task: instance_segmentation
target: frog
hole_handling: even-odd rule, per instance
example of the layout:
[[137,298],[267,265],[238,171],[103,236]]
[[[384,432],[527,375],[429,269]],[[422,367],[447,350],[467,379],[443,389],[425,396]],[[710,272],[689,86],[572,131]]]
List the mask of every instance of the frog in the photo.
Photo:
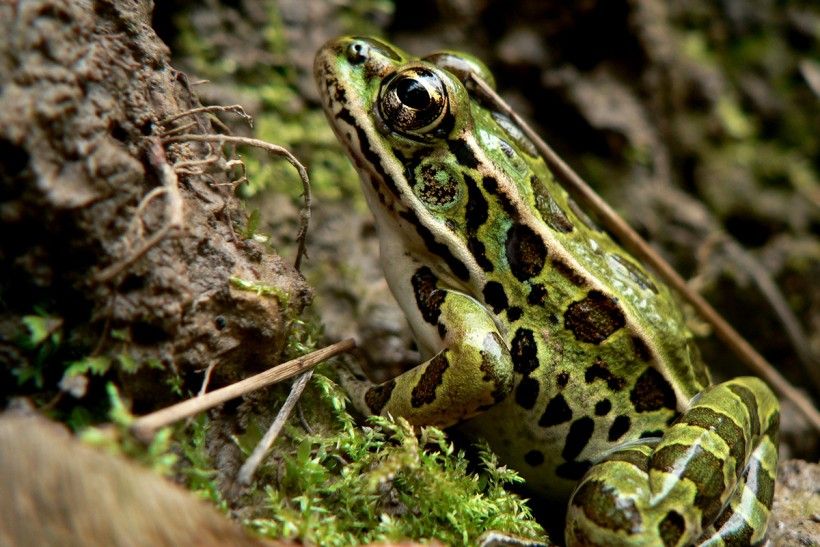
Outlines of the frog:
[[328,41],[315,55],[314,72],[326,117],[359,174],[362,190],[374,218],[385,279],[408,321],[422,362],[388,381],[373,383],[360,370],[343,373],[342,382],[356,408],[365,414],[400,416],[417,426],[455,427],[470,439],[483,439],[505,464],[517,470],[532,493],[567,508],[564,532],[566,545],[737,545],[763,542],[776,479],[779,402],[762,380],[744,376],[714,384],[675,294],[595,223],[551,172],[535,145],[508,115],[479,94],[471,83],[476,77],[494,88],[494,76],[483,62],[465,52],[441,51],[418,58],[381,39],[350,35]]

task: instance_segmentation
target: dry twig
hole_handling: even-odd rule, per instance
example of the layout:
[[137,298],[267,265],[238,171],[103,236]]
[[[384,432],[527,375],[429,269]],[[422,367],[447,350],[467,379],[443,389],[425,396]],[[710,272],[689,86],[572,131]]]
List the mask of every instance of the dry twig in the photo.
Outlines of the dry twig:
[[355,346],[354,339],[347,339],[269,369],[263,372],[209,393],[183,401],[137,419],[130,427],[139,439],[150,440],[158,429],[219,405],[229,400],[297,375],[336,355],[352,350]]
[[[183,117],[195,115],[200,113],[221,112],[228,112],[236,114],[243,118],[248,123],[250,127],[253,127],[253,118],[246,113],[242,105],[236,104],[234,105],[228,105],[224,106],[220,105],[212,105],[194,108],[188,110],[169,117],[162,120],[159,123],[164,126],[174,121]],[[170,132],[160,135],[163,136],[167,136],[171,133]]]
[[[141,215],[150,201],[161,195],[166,198],[165,224],[155,232],[125,258],[109,266],[94,276],[95,281],[103,283],[112,279],[141,257],[173,231],[178,232],[183,228],[183,201],[179,192],[178,179],[172,167],[168,162],[163,148],[159,140],[154,137],[149,139],[149,145],[147,149],[147,155],[149,162],[156,170],[162,185],[148,193],[141,201],[136,211],[133,225],[141,236],[142,221]],[[123,237],[128,239],[128,233]],[[126,247],[131,248],[129,243]]]
[[237,481],[238,485],[244,487],[250,484],[257,469],[266,454],[278,436],[312,375],[313,370],[308,370],[294,380],[291,391],[268,430],[259,442],[252,453],[239,470]]
[[809,399],[796,389],[777,371],[699,294],[689,288],[685,280],[658,254],[570,167],[513,111],[489,85],[471,73],[468,83],[485,99],[507,115],[535,145],[551,169],[561,178],[574,197],[597,213],[606,227],[622,241],[625,247],[650,266],[685,298],[714,329],[719,338],[754,371],[765,379],[777,393],[791,401],[809,421],[816,430],[820,431],[820,414]]
[[297,272],[300,268],[302,259],[306,254],[306,238],[311,214],[312,196],[307,172],[305,168],[292,153],[283,147],[257,139],[237,136],[213,134],[209,135],[191,134],[183,134],[163,138],[163,143],[184,142],[196,142],[217,143],[221,145],[227,143],[236,144],[260,148],[274,155],[283,157],[297,169],[303,185],[303,191],[304,205],[300,211],[300,223],[296,239],[297,243],[297,253],[294,262],[294,266]]

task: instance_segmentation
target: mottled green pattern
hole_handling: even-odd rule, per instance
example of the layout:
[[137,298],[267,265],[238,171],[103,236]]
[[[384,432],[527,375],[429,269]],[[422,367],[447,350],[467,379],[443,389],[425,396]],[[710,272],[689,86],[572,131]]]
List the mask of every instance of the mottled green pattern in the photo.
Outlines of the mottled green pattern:
[[382,262],[389,285],[408,318],[425,359],[419,366],[378,387],[351,375],[344,382],[356,405],[365,412],[405,416],[412,424],[457,425],[469,435],[482,438],[542,496],[569,500],[568,544],[688,544],[703,536],[713,542],[759,541],[765,531],[776,459],[777,401],[759,379],[743,378],[712,387],[672,292],[593,224],[568,196],[529,142],[508,118],[469,94],[464,81],[471,72],[488,78],[489,72],[479,61],[450,52],[419,59],[371,38],[342,38],[327,44],[316,56],[315,69],[328,119],[356,165],[379,232]]

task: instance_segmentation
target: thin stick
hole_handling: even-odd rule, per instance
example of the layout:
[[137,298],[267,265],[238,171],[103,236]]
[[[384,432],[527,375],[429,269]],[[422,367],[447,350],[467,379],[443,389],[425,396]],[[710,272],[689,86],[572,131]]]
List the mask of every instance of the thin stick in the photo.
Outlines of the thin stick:
[[150,440],[158,429],[219,405],[229,400],[297,375],[336,355],[352,350],[355,346],[354,339],[347,339],[342,341],[276,366],[263,372],[230,385],[191,399],[176,404],[137,419],[131,426],[133,432],[139,439]]
[[784,296],[769,274],[757,260],[753,257],[732,238],[724,235],[723,243],[727,253],[754,281],[760,292],[769,303],[784,329],[794,350],[808,374],[815,388],[820,392],[820,361],[811,350],[811,345],[797,318],[792,310],[788,306]]
[[244,145],[260,148],[274,155],[282,156],[297,169],[303,185],[304,205],[300,211],[300,224],[296,239],[297,243],[297,252],[293,267],[299,272],[302,258],[306,255],[306,239],[311,215],[312,197],[309,179],[305,168],[292,153],[285,148],[262,140],[245,137],[226,135],[219,135],[183,134],[163,138],[163,143],[182,142],[215,142],[220,144],[229,143]]
[[194,108],[166,118],[160,121],[160,125],[166,125],[171,122],[186,116],[194,115],[199,113],[214,112],[229,112],[237,114],[241,117],[248,123],[250,127],[253,127],[253,118],[245,112],[243,106],[238,104],[233,105],[212,105]]
[[163,186],[148,193],[138,208],[136,218],[140,215],[148,201],[161,194],[166,196],[166,223],[155,232],[127,257],[109,266],[95,275],[94,279],[99,283],[103,283],[112,279],[144,255],[173,231],[180,231],[183,226],[183,201],[178,189],[178,179],[173,169],[168,163],[165,153],[158,139],[151,138],[147,153],[148,160],[157,171]]
[[570,167],[509,107],[493,89],[478,77],[470,74],[470,79],[484,96],[513,120],[536,146],[550,168],[563,179],[571,193],[582,203],[596,212],[606,227],[622,241],[625,247],[650,266],[688,301],[713,328],[718,337],[755,372],[764,378],[779,395],[790,400],[808,420],[815,429],[820,431],[820,414],[809,399],[796,389],[781,375],[741,336],[722,317],[701,295],[691,290],[684,279],[659,255]]
[[248,486],[251,482],[256,470],[261,463],[264,457],[278,436],[312,375],[313,370],[309,370],[295,379],[291,391],[271,425],[252,453],[242,466],[238,474],[237,481],[240,486]]

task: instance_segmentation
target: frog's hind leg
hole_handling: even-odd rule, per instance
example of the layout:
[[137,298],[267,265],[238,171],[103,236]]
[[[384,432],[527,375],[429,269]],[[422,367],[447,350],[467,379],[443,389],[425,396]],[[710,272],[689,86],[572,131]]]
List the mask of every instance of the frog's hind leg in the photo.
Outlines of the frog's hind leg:
[[569,502],[566,532],[567,545],[688,545],[703,537],[713,544],[732,544],[741,534],[752,543],[762,540],[771,501],[777,454],[778,408],[776,399],[763,381],[745,376],[706,389],[669,429],[661,439],[648,439],[622,447],[588,470]]
[[777,446],[767,435],[754,451],[734,493],[716,521],[706,529],[699,543],[703,546],[735,545],[739,546],[759,543],[763,538],[773,499],[776,474],[777,454]]

